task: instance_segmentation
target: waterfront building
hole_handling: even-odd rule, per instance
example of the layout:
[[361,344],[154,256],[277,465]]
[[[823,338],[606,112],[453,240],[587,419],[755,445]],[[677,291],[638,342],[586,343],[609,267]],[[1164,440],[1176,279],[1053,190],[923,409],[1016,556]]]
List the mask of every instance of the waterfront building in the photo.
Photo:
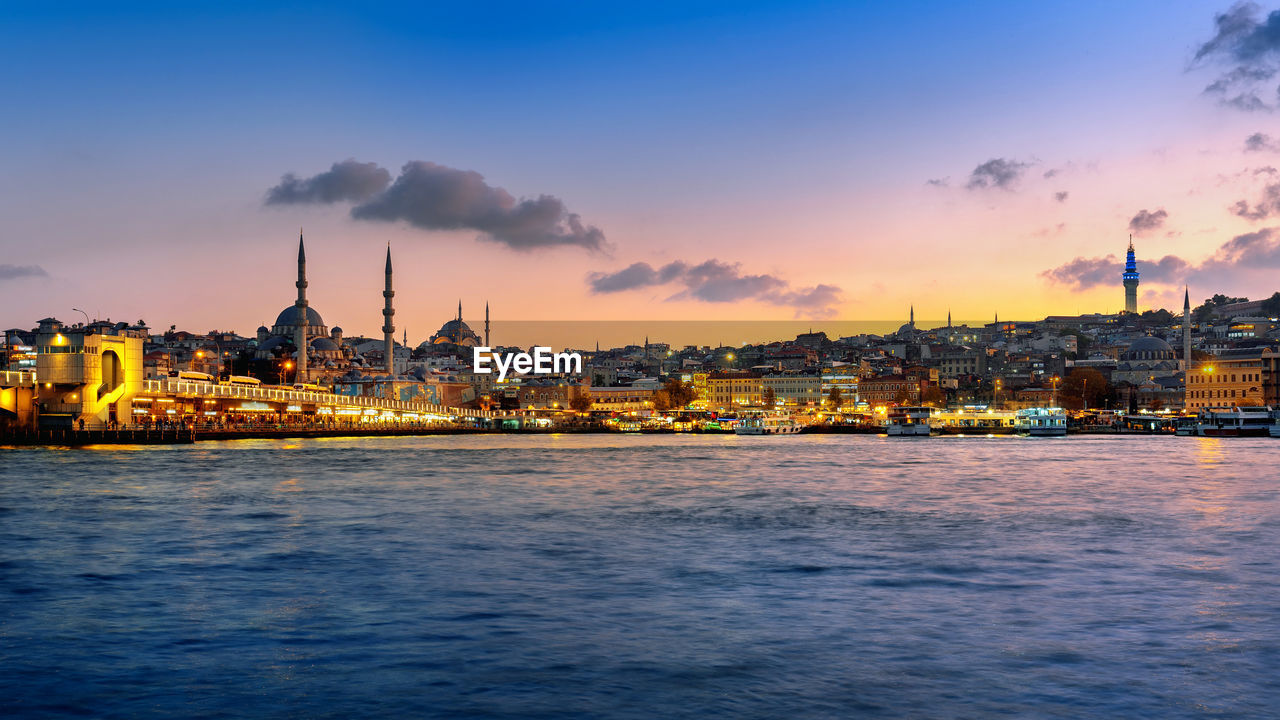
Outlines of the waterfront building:
[[723,371],[710,373],[707,379],[707,409],[718,411],[730,411],[746,407],[759,407],[762,402],[762,391],[761,374],[754,371]]
[[612,412],[622,414],[639,413],[650,413],[653,409],[653,389],[641,387],[601,387],[591,386],[588,391],[592,402],[592,411]]
[[1179,363],[1173,347],[1163,340],[1153,336],[1145,336],[1135,340],[1119,353],[1116,367],[1111,376],[1113,382],[1127,382],[1137,385],[1149,381],[1180,375]]
[[1136,267],[1135,252],[1131,236],[1127,252],[1125,269],[1122,275],[1124,290],[1126,313],[1138,313],[1137,296],[1137,291],[1139,284],[1139,273]]
[[760,378],[761,397],[762,401],[766,389],[772,389],[775,397],[775,405],[790,408],[821,406],[823,398],[822,391],[822,377],[818,375],[791,373],[766,374]]
[[133,396],[139,391],[143,381],[143,352],[147,329],[142,326],[131,326],[125,323],[96,322],[77,327],[66,327],[53,317],[39,321],[36,340],[38,352],[36,365],[37,395],[40,425],[47,427],[76,427],[82,422],[92,428],[101,428],[116,423],[130,423]]
[[1185,407],[1190,410],[1208,407],[1256,406],[1266,404],[1264,385],[1269,386],[1275,382],[1275,376],[1270,372],[1274,367],[1273,355],[1268,348],[1259,347],[1226,350],[1214,358],[1195,363],[1187,376],[1185,387]]

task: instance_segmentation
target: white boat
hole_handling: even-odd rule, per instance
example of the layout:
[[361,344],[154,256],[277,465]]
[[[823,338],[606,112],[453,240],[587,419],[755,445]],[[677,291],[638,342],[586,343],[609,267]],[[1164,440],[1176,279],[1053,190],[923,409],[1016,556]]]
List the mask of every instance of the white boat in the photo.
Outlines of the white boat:
[[1275,436],[1272,429],[1275,424],[1275,417],[1270,407],[1207,407],[1200,411],[1197,423],[1197,435],[1208,437],[1260,437]]
[[734,425],[734,433],[740,435],[773,435],[796,434],[800,432],[802,426],[789,415],[776,414],[749,416],[741,419]]
[[1045,408],[1037,407],[1018,410],[1016,414],[1017,428],[1018,433],[1036,437],[1059,437],[1067,435],[1067,414],[1062,408]]
[[888,414],[887,423],[887,434],[892,437],[927,437],[931,434],[930,417],[934,408],[926,407],[903,407],[895,409]]

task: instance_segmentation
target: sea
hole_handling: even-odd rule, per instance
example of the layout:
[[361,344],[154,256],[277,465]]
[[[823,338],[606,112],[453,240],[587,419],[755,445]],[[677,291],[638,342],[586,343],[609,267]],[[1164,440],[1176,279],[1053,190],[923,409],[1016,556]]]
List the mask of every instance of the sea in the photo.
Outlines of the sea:
[[1263,718],[1280,716],[1280,441],[1138,436],[910,439],[852,435],[741,437],[729,435],[485,435],[481,436],[204,442],[183,446],[0,449],[0,718]]

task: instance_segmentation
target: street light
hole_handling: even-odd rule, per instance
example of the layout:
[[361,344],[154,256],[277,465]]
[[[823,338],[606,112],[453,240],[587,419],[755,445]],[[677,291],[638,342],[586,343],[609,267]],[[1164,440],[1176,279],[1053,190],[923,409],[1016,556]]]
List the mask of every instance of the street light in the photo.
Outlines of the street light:
[[89,319],[86,311],[76,308],[72,308],[73,311],[79,312],[83,314],[85,318],[85,323],[86,327],[89,323]]

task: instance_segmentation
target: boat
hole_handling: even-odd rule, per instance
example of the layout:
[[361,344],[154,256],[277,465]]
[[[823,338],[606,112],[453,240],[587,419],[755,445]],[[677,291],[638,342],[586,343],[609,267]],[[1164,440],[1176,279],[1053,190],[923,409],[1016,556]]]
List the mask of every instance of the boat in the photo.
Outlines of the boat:
[[1201,409],[1197,421],[1197,435],[1207,437],[1263,437],[1272,436],[1272,428],[1275,424],[1275,417],[1270,407],[1237,407],[1208,407]]
[[1174,434],[1177,436],[1195,436],[1197,433],[1198,416],[1182,415],[1174,418]]
[[967,435],[976,436],[999,435],[1010,435],[1016,431],[1016,417],[1014,411],[992,409],[985,406],[966,406],[935,411],[930,417],[931,433],[945,435]]
[[1018,433],[1034,437],[1059,437],[1067,435],[1067,414],[1062,408],[1050,408],[1036,407],[1018,410],[1016,414]]
[[802,426],[789,415],[783,414],[763,414],[744,417],[737,422],[734,427],[735,434],[742,435],[775,435],[798,434]]
[[1272,423],[1268,428],[1270,436],[1274,438],[1280,437],[1280,409],[1274,409],[1271,414],[1273,419]]
[[931,434],[930,419],[933,409],[929,407],[901,407],[895,409],[888,414],[887,423],[887,434],[892,437],[926,437]]

